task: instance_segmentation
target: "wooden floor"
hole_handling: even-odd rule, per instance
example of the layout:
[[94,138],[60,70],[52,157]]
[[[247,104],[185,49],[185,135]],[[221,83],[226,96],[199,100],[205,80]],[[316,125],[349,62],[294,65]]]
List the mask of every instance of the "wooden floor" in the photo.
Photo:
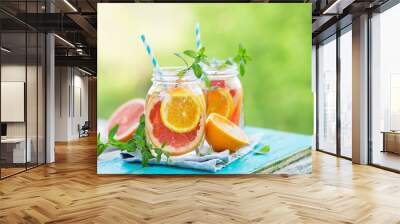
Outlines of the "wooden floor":
[[400,170],[400,155],[398,154],[393,153],[389,152],[382,152],[379,150],[374,150],[373,155],[373,160],[374,164],[380,165],[386,167],[397,170]]
[[22,172],[26,170],[24,166],[23,168],[1,168],[1,173],[2,177],[6,177],[17,173]]
[[348,161],[320,153],[313,153],[313,174],[293,177],[260,175],[244,176],[134,176],[130,175],[120,176],[100,176],[96,174],[95,138],[86,138],[85,140],[57,145],[57,163],[40,167],[0,181],[0,223],[178,223],[387,223],[400,223],[400,175],[372,167],[353,165]]

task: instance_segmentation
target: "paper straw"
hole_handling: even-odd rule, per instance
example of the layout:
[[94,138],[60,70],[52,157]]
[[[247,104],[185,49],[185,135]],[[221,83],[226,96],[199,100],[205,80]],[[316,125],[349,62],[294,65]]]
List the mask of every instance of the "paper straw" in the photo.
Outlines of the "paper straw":
[[[197,50],[200,50],[201,46],[201,38],[200,25],[198,21],[195,26],[195,30],[196,42],[196,46]],[[204,80],[204,78],[202,75],[200,79],[203,80]]]
[[198,51],[201,47],[201,42],[200,29],[200,25],[197,21],[195,28],[196,42],[196,47]]
[[140,37],[141,40],[143,44],[146,49],[146,51],[150,57],[152,61],[152,64],[156,71],[160,74],[161,74],[161,69],[159,65],[157,60],[153,54],[151,49],[149,45],[146,40],[145,36],[142,34]]

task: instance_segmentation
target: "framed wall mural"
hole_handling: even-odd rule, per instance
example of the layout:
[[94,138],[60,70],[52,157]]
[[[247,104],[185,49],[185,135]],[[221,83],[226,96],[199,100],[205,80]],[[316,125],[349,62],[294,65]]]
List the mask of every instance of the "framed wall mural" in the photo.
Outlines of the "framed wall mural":
[[311,173],[311,150],[313,126],[313,94],[311,88],[311,4],[98,4],[98,117],[97,170],[99,174],[287,174]]

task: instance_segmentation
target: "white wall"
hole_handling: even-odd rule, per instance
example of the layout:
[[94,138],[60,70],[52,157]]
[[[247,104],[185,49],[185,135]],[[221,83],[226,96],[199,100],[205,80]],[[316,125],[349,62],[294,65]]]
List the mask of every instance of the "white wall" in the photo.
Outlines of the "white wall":
[[75,68],[69,67],[56,67],[56,76],[55,109],[55,114],[56,126],[55,141],[67,141],[79,138],[78,125],[83,125],[88,119],[88,78],[81,72]]
[[83,74],[79,72],[79,75],[76,75],[77,70],[75,70],[74,81],[74,90],[73,94],[75,94],[73,97],[75,101],[74,103],[75,103],[73,110],[74,119],[72,119],[72,135],[74,136],[78,136],[78,130],[77,128],[78,124],[83,125],[85,121],[88,121],[88,77],[86,76],[80,76]]
[[69,112],[68,110],[69,106],[68,99],[69,101],[68,91],[69,93],[68,87],[69,89],[70,81],[69,68],[65,67],[56,67],[55,70],[55,141],[68,141],[68,130],[69,126],[68,123]]

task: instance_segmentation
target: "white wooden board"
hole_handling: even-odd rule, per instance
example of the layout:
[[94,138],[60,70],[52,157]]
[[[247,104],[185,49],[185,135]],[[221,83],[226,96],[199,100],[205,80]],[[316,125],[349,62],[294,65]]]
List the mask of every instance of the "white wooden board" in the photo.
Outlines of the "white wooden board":
[[24,122],[24,97],[25,93],[24,88],[24,82],[1,82],[1,122]]

